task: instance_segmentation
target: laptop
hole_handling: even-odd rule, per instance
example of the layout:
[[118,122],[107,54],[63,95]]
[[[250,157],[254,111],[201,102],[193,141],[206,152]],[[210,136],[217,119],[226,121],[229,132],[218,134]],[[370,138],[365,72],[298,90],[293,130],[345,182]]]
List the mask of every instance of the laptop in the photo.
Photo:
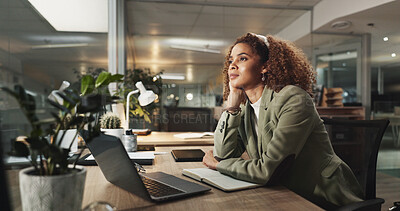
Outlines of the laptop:
[[147,173],[140,173],[134,163],[132,163],[126,151],[119,138],[112,136],[102,134],[86,144],[105,177],[109,182],[117,186],[142,198],[153,201],[163,201],[186,196],[202,193],[211,190],[210,188],[161,172]]

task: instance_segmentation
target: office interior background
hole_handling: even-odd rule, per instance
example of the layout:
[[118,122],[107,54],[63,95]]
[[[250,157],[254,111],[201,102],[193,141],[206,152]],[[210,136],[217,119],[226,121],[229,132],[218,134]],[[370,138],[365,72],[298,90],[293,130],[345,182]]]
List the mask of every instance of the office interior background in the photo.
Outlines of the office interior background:
[[[363,105],[366,119],[373,118],[375,113],[393,113],[396,106],[400,106],[400,12],[400,1],[390,0],[252,0],[245,1],[235,0],[96,0],[57,1],[51,0],[0,0],[0,86],[12,87],[17,84],[23,85],[36,99],[39,112],[45,112],[47,107],[45,100],[51,91],[59,88],[63,81],[76,82],[79,75],[101,68],[113,73],[125,74],[126,70],[141,69],[148,70],[154,75],[162,72],[162,94],[159,98],[160,110],[158,115],[163,116],[169,109],[206,108],[211,110],[222,105],[222,95],[223,79],[221,73],[226,52],[236,38],[248,32],[275,35],[293,42],[305,52],[318,74],[317,83],[328,88],[340,86],[343,90],[343,104],[348,105]],[[10,139],[25,133],[29,128],[15,101],[5,93],[0,93],[0,111],[1,139],[5,152],[11,148]],[[400,162],[400,149],[389,127],[382,143],[378,161],[378,170],[399,176]],[[155,118],[152,123],[144,126],[156,130],[171,130],[161,118]],[[144,124],[136,120],[135,125],[140,128]]]

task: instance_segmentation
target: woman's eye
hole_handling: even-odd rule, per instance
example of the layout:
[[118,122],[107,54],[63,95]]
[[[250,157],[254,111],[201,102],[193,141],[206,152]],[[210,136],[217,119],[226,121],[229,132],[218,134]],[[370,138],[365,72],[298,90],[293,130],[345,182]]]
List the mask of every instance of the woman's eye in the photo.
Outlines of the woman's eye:
[[244,57],[242,57],[241,56],[240,61],[246,61],[248,59]]
[[233,64],[231,63],[234,61],[230,60],[228,62],[229,64]]

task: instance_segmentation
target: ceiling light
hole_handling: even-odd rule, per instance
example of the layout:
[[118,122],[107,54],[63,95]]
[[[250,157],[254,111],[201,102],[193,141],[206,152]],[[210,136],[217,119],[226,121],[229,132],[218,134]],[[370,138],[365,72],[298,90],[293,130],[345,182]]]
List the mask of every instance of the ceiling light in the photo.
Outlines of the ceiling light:
[[348,52],[344,53],[339,53],[331,55],[327,55],[319,56],[318,59],[319,60],[326,62],[333,61],[338,61],[352,59],[357,58],[357,52],[354,51],[349,53]]
[[341,30],[346,29],[350,27],[352,23],[349,21],[337,21],[331,24],[331,28],[335,29],[339,29]]
[[185,75],[181,74],[173,73],[164,73],[160,75],[163,80],[185,80]]
[[166,42],[167,43],[171,45],[175,45],[194,46],[217,46],[221,47],[225,46],[225,44],[224,40],[203,39],[184,38],[169,38],[171,39],[167,39]]
[[392,57],[396,57],[396,53],[392,53],[391,56]]
[[385,36],[383,39],[384,42],[385,40],[385,42],[389,40],[389,38]]
[[186,99],[190,101],[193,99],[193,94],[192,93],[188,93],[186,96]]
[[31,49],[41,49],[56,48],[60,48],[77,47],[85,47],[90,45],[87,43],[77,43],[75,44],[52,44],[38,45],[32,46]]
[[35,9],[58,31],[81,32],[99,32],[106,33],[108,30],[108,5],[107,0],[35,0],[28,0]]
[[170,48],[175,49],[182,50],[186,50],[200,52],[213,53],[220,54],[221,52],[220,50],[212,49],[210,49],[206,47],[200,48],[202,47],[194,47],[178,45],[170,45]]

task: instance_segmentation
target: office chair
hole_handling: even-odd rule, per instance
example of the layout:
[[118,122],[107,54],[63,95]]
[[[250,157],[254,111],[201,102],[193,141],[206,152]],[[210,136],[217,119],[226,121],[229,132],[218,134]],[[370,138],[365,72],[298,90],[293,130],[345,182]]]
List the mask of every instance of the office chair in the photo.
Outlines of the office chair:
[[333,119],[323,119],[330,138],[331,142],[336,154],[345,162],[346,162],[353,171],[365,194],[364,197],[364,201],[350,204],[339,208],[338,210],[381,210],[381,206],[384,202],[384,199],[376,198],[376,168],[378,151],[385,131],[388,126],[389,122],[388,120],[355,120]]

